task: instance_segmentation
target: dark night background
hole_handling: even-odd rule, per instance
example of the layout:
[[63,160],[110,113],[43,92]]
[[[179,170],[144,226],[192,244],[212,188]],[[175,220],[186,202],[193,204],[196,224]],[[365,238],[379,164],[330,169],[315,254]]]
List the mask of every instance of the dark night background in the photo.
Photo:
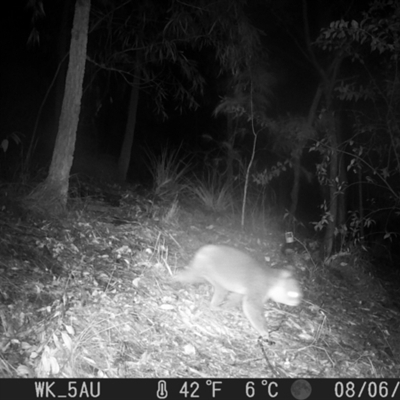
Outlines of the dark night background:
[[[11,132],[19,132],[24,139],[24,149],[28,146],[39,108],[51,82],[58,64],[57,46],[61,36],[60,30],[64,29],[69,38],[73,10],[71,6],[65,7],[61,1],[44,1],[45,16],[32,23],[32,9],[27,7],[27,2],[22,0],[11,3],[7,17],[3,14],[1,45],[4,55],[1,61],[1,129],[4,137]],[[144,144],[151,148],[168,144],[175,147],[183,142],[191,151],[203,145],[200,137],[205,133],[222,138],[226,133],[221,133],[225,128],[224,118],[213,117],[212,114],[220,99],[226,92],[224,76],[217,76],[217,65],[210,67],[201,63],[216,63],[209,49],[207,54],[191,54],[206,75],[207,81],[203,96],[196,96],[200,106],[196,111],[184,109],[182,113],[176,111],[176,104],[166,104],[167,120],[157,113],[151,96],[144,90],[140,95],[138,118],[135,133],[135,148]],[[268,54],[273,79],[277,81],[274,85],[269,113],[275,116],[291,113],[299,114],[306,113],[317,82],[314,72],[300,58],[298,51],[284,31],[280,31],[264,2],[250,1],[247,7],[248,16],[257,28],[267,33],[262,38],[264,47]],[[78,134],[78,148],[84,141],[95,152],[118,157],[127,117],[128,95],[126,86],[119,75],[96,69],[96,80],[90,88],[85,77],[86,96],[83,101]],[[40,141],[36,149],[36,155],[42,167],[50,162],[58,122],[59,110],[55,109],[53,88],[38,121]],[[27,44],[33,25],[37,28],[40,42]],[[289,2],[284,6],[299,14],[301,8],[296,10]],[[66,23],[60,16],[63,12],[69,13]],[[131,167],[132,179],[140,178]],[[89,74],[93,73],[93,66],[88,63]],[[89,37],[89,53],[93,46]],[[15,167],[8,165],[11,170]]]
[[[39,115],[39,110],[52,82],[59,62],[69,45],[74,3],[51,0],[43,2],[44,15],[33,18],[35,2],[17,1],[10,4],[7,13],[2,13],[0,107],[1,140],[14,133],[23,141],[20,145],[10,140],[10,146],[1,161],[3,179],[11,179],[31,143],[32,133],[37,122],[34,153],[30,168],[31,173],[46,171],[50,163],[60,114],[59,81],[55,82]],[[269,75],[270,89],[268,104],[264,111],[270,119],[277,121],[292,117],[307,117],[320,81],[318,72],[304,54],[305,49],[303,10],[303,4],[307,4],[309,34],[312,42],[316,39],[321,29],[328,26],[330,22],[341,19],[361,18],[363,11],[367,10],[367,4],[323,1],[248,1],[244,9],[250,23],[261,31],[262,48],[266,55],[265,72]],[[163,103],[164,118],[154,103],[154,88],[143,85],[140,90],[131,161],[127,181],[150,185],[150,180],[143,149],[149,149],[157,154],[167,147],[180,150],[180,154],[194,154],[193,165],[200,169],[203,161],[202,156],[207,153],[217,158],[223,153],[221,144],[226,134],[226,114],[212,115],[223,96],[229,96],[229,72],[221,72],[211,45],[198,52],[185,46],[181,50],[194,61],[204,79],[203,93],[193,93],[199,107],[190,109],[176,100],[173,86],[167,87],[167,97]],[[72,171],[96,175],[97,166],[108,169],[113,180],[128,116],[129,88],[122,74],[111,70],[105,60],[108,56],[102,49],[107,33],[103,26],[89,34],[84,91]],[[296,217],[308,225],[320,218],[320,207],[324,198],[324,191],[316,179],[315,163],[320,161],[318,153],[310,153],[304,149],[301,164],[313,178],[302,180]],[[265,130],[259,137],[256,152],[256,170],[261,171],[289,158],[291,152]],[[354,111],[368,112],[361,101],[350,105],[335,97],[332,107],[340,117],[342,140],[349,139],[353,133]],[[290,170],[271,183],[275,199],[272,205],[282,214],[289,208],[292,178]],[[253,137],[248,134],[236,137],[235,147],[243,161],[249,161]],[[93,1],[90,21],[92,29],[103,9],[110,9],[113,2]],[[342,64],[340,77],[346,79],[363,73],[347,58]],[[356,191],[350,184],[347,201],[348,210],[357,206]],[[315,50],[321,66],[328,65],[331,56],[319,48]],[[380,62],[371,60],[371,69],[379,75]],[[37,33],[37,41],[27,42],[34,28]],[[237,124],[248,131],[249,125],[243,120]],[[161,61],[159,66],[160,72],[165,68]],[[181,72],[175,70],[179,81]],[[213,141],[204,140],[207,134]]]

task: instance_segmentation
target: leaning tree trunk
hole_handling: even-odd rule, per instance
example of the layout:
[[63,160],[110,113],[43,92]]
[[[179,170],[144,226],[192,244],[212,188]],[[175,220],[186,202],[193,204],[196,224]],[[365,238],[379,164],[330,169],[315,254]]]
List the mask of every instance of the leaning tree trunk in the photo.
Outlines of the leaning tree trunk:
[[75,4],[75,10],[71,38],[69,60],[64,96],[56,141],[51,164],[48,176],[46,180],[35,192],[30,198],[36,202],[37,209],[41,209],[51,213],[58,213],[64,209],[67,203],[67,199],[69,180],[69,175],[73,160],[73,155],[75,147],[76,135],[79,118],[82,94],[82,90],[86,59],[86,55],[90,7],[90,0],[77,0]]

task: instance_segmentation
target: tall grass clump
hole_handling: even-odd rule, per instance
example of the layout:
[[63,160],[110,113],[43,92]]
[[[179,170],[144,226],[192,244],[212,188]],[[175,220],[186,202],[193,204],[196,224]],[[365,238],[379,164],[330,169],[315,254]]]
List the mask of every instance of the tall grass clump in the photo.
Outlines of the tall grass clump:
[[225,181],[218,177],[218,172],[212,170],[205,179],[201,179],[197,178],[192,182],[188,186],[189,191],[197,198],[204,207],[215,212],[219,212],[234,211],[234,203],[232,193],[232,188],[227,181]]
[[148,150],[144,151],[147,157],[147,162],[146,164],[152,177],[153,183],[152,185],[153,193],[158,196],[164,198],[176,198],[185,188],[185,184],[183,183],[183,179],[188,172],[190,167],[189,163],[179,158],[180,156],[179,152],[180,148],[172,150],[168,148],[164,148],[159,156]]

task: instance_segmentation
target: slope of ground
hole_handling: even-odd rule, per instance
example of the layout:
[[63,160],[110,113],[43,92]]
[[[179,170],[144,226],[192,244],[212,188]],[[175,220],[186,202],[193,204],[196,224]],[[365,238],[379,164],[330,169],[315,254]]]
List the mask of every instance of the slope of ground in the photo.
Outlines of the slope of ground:
[[[91,196],[82,201],[71,202],[68,214],[59,220],[33,219],[16,211],[14,199],[3,192],[0,223],[0,377],[264,377],[400,377],[400,311],[372,275],[366,271],[362,257],[349,254],[340,255],[329,267],[322,266],[300,251],[288,257],[281,253],[282,232],[270,226],[257,226],[243,230],[233,217],[203,212],[189,201],[164,203],[153,200],[147,195],[138,195],[134,188],[114,189],[113,194]],[[240,248],[273,266],[291,265],[304,291],[304,300],[299,307],[282,306],[271,301],[264,307],[273,344],[260,340],[239,308],[222,307],[218,309],[210,309],[211,289],[210,285],[180,286],[172,283],[170,277],[187,264],[196,250],[206,243],[224,244]]]

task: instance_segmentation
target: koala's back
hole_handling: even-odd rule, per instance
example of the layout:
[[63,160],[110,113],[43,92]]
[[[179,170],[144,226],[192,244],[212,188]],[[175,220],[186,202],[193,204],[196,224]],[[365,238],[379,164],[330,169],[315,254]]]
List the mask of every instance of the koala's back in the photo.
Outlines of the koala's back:
[[295,279],[289,271],[284,269],[273,269],[262,265],[254,259],[245,253],[237,249],[226,246],[214,245],[208,245],[199,249],[195,255],[188,269],[179,274],[176,279],[181,282],[198,282],[202,280],[206,280],[214,286],[232,292],[247,296],[256,297],[260,299],[264,302],[269,298],[281,303],[291,305],[296,305],[300,302],[301,296],[301,291]]
[[195,255],[189,267],[175,276],[173,280],[185,283],[194,283],[206,280],[214,286],[214,292],[211,305],[218,306],[225,298],[229,291],[238,294],[242,299],[242,305],[244,313],[254,328],[262,335],[269,335],[263,314],[263,304],[270,298],[277,302],[293,306],[299,305],[302,297],[302,292],[296,280],[287,269],[273,269],[262,265],[245,253],[237,249],[225,246],[208,245],[199,249]]

